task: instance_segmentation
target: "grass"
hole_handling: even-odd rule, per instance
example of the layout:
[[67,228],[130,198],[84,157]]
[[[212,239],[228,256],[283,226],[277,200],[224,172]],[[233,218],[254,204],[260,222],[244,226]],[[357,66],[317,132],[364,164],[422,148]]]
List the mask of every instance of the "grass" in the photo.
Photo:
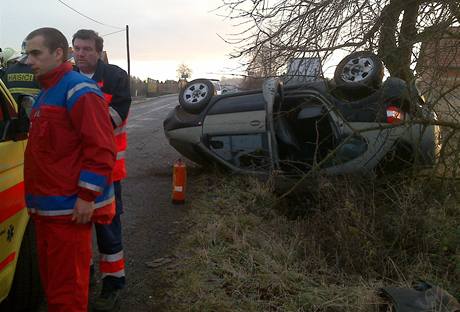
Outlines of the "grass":
[[370,182],[343,178],[337,179],[318,178],[318,188],[312,193],[297,193],[280,201],[271,185],[250,177],[230,176],[216,172],[200,176],[195,188],[199,190],[195,196],[189,216],[191,227],[176,252],[178,262],[174,270],[164,274],[163,278],[171,282],[172,288],[168,290],[169,301],[173,303],[169,311],[390,311],[389,307],[377,293],[378,288],[390,286],[410,287],[412,283],[420,279],[435,283],[458,297],[460,293],[460,210],[456,185],[443,183],[425,178],[397,179]]

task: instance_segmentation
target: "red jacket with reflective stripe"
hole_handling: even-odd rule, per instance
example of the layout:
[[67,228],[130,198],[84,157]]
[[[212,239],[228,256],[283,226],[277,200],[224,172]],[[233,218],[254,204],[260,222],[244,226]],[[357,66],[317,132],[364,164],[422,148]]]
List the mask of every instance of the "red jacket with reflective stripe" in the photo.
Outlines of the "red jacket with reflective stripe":
[[40,83],[43,88],[32,108],[29,138],[25,154],[25,182],[26,202],[30,212],[43,217],[52,217],[66,220],[70,219],[77,197],[96,203],[93,221],[104,223],[109,222],[114,213],[112,175],[116,154],[116,148],[110,122],[107,113],[107,105],[100,90],[93,81],[72,71],[71,63],[65,63],[40,78]]
[[119,181],[123,179],[127,176],[125,157],[127,146],[127,138],[126,127],[131,101],[129,78],[126,72],[122,69],[115,65],[109,64],[105,64],[103,61],[99,60],[94,74],[92,79],[97,82],[109,104],[109,112],[112,122],[114,128],[115,140],[117,148],[117,158],[113,172],[113,181]]

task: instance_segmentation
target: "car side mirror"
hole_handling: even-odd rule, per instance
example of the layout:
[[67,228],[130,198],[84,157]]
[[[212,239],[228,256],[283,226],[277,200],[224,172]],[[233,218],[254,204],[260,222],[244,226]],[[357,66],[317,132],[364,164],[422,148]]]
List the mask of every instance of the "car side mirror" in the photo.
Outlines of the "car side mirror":
[[32,109],[32,107],[35,101],[35,99],[33,96],[27,95],[21,95],[19,98],[18,102],[19,108],[19,113],[25,113],[29,117]]
[[17,118],[11,119],[9,129],[10,134],[9,136],[15,141],[23,140],[27,139],[28,135],[30,121],[29,116],[33,104],[35,100],[33,96],[27,95],[21,95],[18,100],[18,114]]
[[22,117],[18,115],[18,116],[9,120],[8,119],[4,128],[5,130],[5,134],[2,139],[17,141],[24,140],[28,138],[29,119],[26,117],[28,116]]

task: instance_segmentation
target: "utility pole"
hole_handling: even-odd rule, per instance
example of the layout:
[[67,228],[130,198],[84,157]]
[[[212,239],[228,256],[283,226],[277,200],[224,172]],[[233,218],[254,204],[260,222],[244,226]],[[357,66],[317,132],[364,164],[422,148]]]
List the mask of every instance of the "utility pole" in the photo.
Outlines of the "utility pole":
[[130,57],[129,40],[129,27],[130,26],[126,25],[126,36],[127,52],[127,58],[128,74],[129,78],[131,77],[130,72]]

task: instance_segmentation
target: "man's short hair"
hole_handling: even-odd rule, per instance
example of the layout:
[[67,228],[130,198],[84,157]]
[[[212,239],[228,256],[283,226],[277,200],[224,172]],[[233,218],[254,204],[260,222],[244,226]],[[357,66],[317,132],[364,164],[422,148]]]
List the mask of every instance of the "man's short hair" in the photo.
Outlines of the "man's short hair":
[[65,36],[57,29],[48,27],[43,27],[45,28],[40,28],[33,31],[26,37],[26,41],[30,40],[35,37],[40,36],[44,37],[44,45],[52,52],[56,51],[56,49],[61,48],[63,52],[63,61],[66,61],[68,56],[68,42]]
[[90,40],[94,40],[95,44],[96,51],[98,52],[102,52],[103,48],[103,38],[98,35],[98,33],[93,30],[84,29],[80,29],[73,35],[72,44],[73,46],[75,39]]

